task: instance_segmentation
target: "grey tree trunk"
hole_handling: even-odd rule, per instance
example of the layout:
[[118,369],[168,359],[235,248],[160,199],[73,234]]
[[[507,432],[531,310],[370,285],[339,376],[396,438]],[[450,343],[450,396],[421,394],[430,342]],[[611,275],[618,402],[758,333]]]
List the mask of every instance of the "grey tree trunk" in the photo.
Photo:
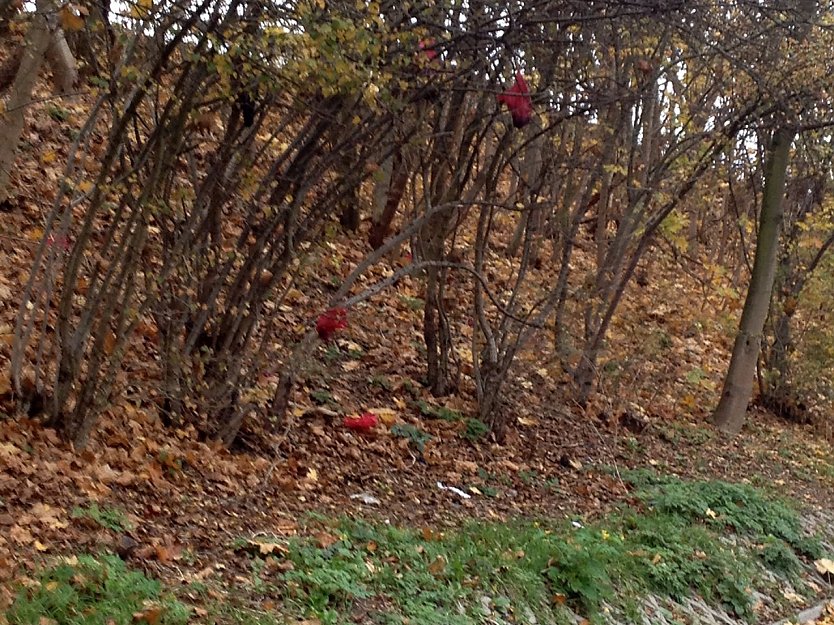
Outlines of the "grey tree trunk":
[[5,202],[9,196],[10,171],[15,159],[15,155],[21,134],[24,128],[26,108],[31,104],[32,91],[51,41],[51,32],[46,18],[52,6],[50,0],[40,0],[24,40],[21,61],[10,89],[10,93],[0,121],[0,203]]
[[722,433],[736,435],[744,425],[747,407],[751,397],[756,364],[760,352],[763,330],[769,308],[776,270],[779,238],[783,214],[783,200],[790,149],[795,133],[792,128],[780,127],[774,133],[770,147],[766,169],[759,230],[751,279],[720,401],[713,415],[713,422]]

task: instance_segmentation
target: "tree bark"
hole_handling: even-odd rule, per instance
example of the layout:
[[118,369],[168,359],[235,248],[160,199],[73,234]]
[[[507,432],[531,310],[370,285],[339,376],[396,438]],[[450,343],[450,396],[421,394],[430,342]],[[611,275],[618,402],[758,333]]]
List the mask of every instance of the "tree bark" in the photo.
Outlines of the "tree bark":
[[46,56],[53,74],[53,83],[55,91],[62,95],[68,94],[73,91],[78,80],[78,73],[75,58],[68,44],[63,30],[56,27],[52,34],[50,44],[46,52]]
[[[55,93],[61,95],[67,94],[72,92],[78,79],[78,72],[76,62],[67,42],[64,32],[59,28],[55,28],[51,35],[51,40],[46,52],[46,57],[53,74],[53,88]],[[0,93],[4,93],[12,84],[19,72],[26,46],[21,46],[0,68]]]
[[10,93],[0,125],[0,203],[6,202],[9,196],[10,171],[15,159],[15,154],[25,123],[25,110],[30,105],[33,88],[51,41],[50,29],[47,20],[47,16],[52,7],[50,0],[38,0],[37,9],[33,17],[23,43],[23,52],[20,64],[10,89]]
[[770,147],[766,169],[759,231],[751,279],[720,401],[713,415],[713,422],[722,433],[736,435],[744,425],[747,407],[751,398],[755,369],[761,346],[763,329],[769,308],[776,270],[779,237],[783,214],[782,206],[790,151],[795,131],[786,127],[780,127],[774,133]]
[[391,226],[406,189],[410,175],[408,164],[401,149],[383,164],[384,179],[377,186],[377,190],[385,185],[386,189],[384,203],[379,200],[380,194],[375,192],[375,199],[381,207],[380,211],[374,213],[369,234],[369,244],[373,250],[379,249],[390,234]]

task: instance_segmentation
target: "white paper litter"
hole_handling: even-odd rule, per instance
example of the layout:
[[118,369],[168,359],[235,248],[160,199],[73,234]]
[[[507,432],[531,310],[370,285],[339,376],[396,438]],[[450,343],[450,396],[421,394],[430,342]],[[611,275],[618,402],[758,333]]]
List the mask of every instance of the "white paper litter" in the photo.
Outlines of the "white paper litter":
[[442,490],[447,490],[457,495],[463,499],[470,499],[472,496],[460,489],[452,486],[445,486],[442,482],[438,481],[437,483],[437,487]]
[[367,505],[380,505],[381,501],[376,497],[369,493],[358,493],[350,496],[350,499],[354,500],[358,500]]

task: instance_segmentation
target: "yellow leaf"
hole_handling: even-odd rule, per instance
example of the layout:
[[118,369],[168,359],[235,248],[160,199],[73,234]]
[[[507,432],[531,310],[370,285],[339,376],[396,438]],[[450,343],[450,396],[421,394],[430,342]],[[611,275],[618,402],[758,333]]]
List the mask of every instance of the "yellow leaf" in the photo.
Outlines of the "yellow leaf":
[[815,567],[820,574],[834,575],[834,560],[826,558],[822,558],[814,562]]
[[84,20],[73,12],[70,6],[64,6],[59,13],[59,20],[64,31],[73,32],[82,30],[84,26]]
[[35,549],[41,552],[44,552],[48,550],[48,547],[39,541],[36,540],[34,543]]
[[137,19],[144,19],[148,16],[153,6],[153,0],[137,0],[132,6],[130,12],[130,17]]
[[389,427],[393,425],[397,420],[397,414],[398,414],[395,410],[388,408],[372,408],[368,410],[368,411],[377,415],[382,423]]
[[57,156],[55,152],[50,150],[45,153],[41,156],[41,162],[45,164],[50,164],[56,162]]

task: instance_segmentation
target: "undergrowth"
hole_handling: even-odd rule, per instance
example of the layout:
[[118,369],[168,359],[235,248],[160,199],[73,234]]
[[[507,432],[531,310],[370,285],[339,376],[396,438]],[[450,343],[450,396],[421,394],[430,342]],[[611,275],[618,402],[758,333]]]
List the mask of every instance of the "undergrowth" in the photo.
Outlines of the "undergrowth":
[[505,524],[472,522],[453,532],[418,531],[344,520],[332,527],[333,541],[325,549],[305,538],[288,543],[287,570],[274,587],[284,600],[284,609],[294,616],[314,616],[326,624],[348,623],[357,605],[373,622],[417,625],[476,624],[496,617],[516,623],[569,621],[569,610],[594,620],[604,608],[628,613],[646,593],[680,599],[695,593],[742,619],[752,620],[751,595],[762,566],[796,582],[801,558],[819,558],[819,543],[803,535],[798,514],[790,505],[751,487],[718,482],[691,482],[638,473],[625,477],[634,487],[634,506],[622,508],[598,524],[517,521]]
[[[678,599],[695,594],[745,620],[754,620],[750,591],[762,588],[762,567],[798,584],[801,560],[821,557],[820,543],[802,533],[799,516],[791,505],[751,487],[720,482],[688,482],[644,472],[632,472],[623,477],[634,489],[631,503],[596,523],[515,521],[506,523],[471,522],[447,532],[310,516],[302,533],[271,552],[281,560],[268,568],[259,556],[250,563],[255,579],[249,590],[276,607],[273,613],[236,609],[230,603],[216,621],[250,625],[268,625],[300,617],[327,625],[357,622],[404,625],[472,625],[485,622],[569,623],[577,613],[594,622],[603,610],[615,610],[627,621],[639,619],[639,600],[648,593]],[[185,606],[160,596],[159,584],[127,569],[118,557],[86,558],[45,571],[35,587],[22,590],[7,617],[11,624],[35,624],[43,615],[58,624],[135,623],[135,613],[150,603],[164,607],[160,622],[175,624],[188,620]]]
[[126,530],[132,529],[132,524],[124,512],[116,508],[99,508],[98,503],[92,502],[87,508],[77,507],[73,509],[71,514],[72,518],[89,519],[104,528],[117,532],[122,532]]
[[161,584],[139,572],[128,569],[119,557],[111,555],[97,557],[84,555],[67,559],[55,565],[45,568],[31,586],[20,589],[13,604],[5,616],[10,625],[122,625],[145,622],[167,625],[178,625],[188,623],[190,611],[188,607],[162,592]]

